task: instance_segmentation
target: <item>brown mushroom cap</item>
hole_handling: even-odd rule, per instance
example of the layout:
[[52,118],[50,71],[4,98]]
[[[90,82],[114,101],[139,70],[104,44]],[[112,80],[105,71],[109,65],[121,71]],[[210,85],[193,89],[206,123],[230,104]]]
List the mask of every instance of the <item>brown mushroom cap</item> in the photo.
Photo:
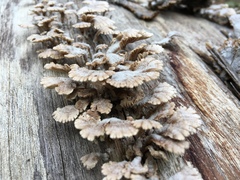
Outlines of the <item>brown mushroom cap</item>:
[[115,22],[107,17],[101,16],[95,16],[93,19],[93,27],[98,30],[99,30],[99,33],[102,34],[115,34],[114,28],[115,29],[117,28],[114,25]]
[[144,83],[158,78],[159,76],[159,72],[162,68],[162,62],[151,57],[147,57],[147,58],[140,60],[142,61],[137,62],[130,67],[131,69],[132,70],[120,71],[116,72],[112,77],[107,80],[107,84],[108,83],[113,86],[118,88],[123,87],[131,88],[136,87]]
[[109,161],[111,162],[105,163],[102,165],[102,174],[106,176],[105,178],[106,180],[109,179],[109,180],[114,179],[119,180],[123,177],[124,173],[123,173],[125,166],[127,163],[127,161],[115,162]]
[[102,65],[106,63],[108,59],[107,60],[106,56],[102,56],[104,57],[94,58],[91,62],[87,62],[86,64],[87,66],[96,67]]
[[162,133],[162,135],[167,136],[173,139],[178,140],[185,140],[185,138],[194,133],[196,133],[196,129],[201,126],[202,122],[200,118],[200,117],[193,108],[179,107],[181,108],[177,108],[177,109],[174,113],[167,121],[165,126],[163,127],[164,129]]
[[152,134],[151,137],[152,142],[168,151],[176,154],[184,154],[185,150],[189,148],[189,142],[187,141],[181,141],[173,140],[169,138],[166,138],[160,135],[156,134]]
[[56,59],[60,59],[64,58],[64,55],[58,51],[51,49],[46,49],[37,55],[39,56],[37,57],[45,59],[48,58]]
[[56,19],[56,16],[48,17],[43,16],[39,16],[39,20],[37,20],[37,25],[40,27],[47,26]]
[[159,84],[155,89],[154,87],[153,94],[149,98],[147,102],[154,105],[158,105],[165,102],[169,101],[171,99],[176,96],[177,92],[175,88],[167,83],[165,82],[163,83],[159,83]]
[[157,54],[163,52],[164,48],[163,50],[162,46],[154,44],[149,45],[145,44],[142,44],[140,45],[129,52],[129,57],[128,55],[129,60],[135,61],[133,60],[139,60],[143,59],[144,54],[149,55]]
[[114,67],[124,62],[124,57],[115,53],[107,53],[106,56],[108,58],[108,62],[106,62],[110,65],[112,66],[110,67]]
[[117,40],[121,42],[120,43],[119,45],[122,50],[127,44],[135,42],[141,40],[146,39],[152,36],[152,33],[149,33],[145,31],[141,30],[132,29],[128,29],[123,31],[122,31],[118,34],[117,39]]
[[60,44],[56,46],[52,49],[59,51],[59,52],[64,54],[64,57],[68,58],[81,57],[85,55],[87,55],[87,51],[80,48],[74,47],[76,46],[61,44]]
[[100,116],[97,117],[97,116],[90,115],[89,112],[85,112],[77,118],[74,124],[76,128],[81,130],[80,133],[80,134],[83,138],[87,138],[89,141],[93,141],[95,138],[96,137],[103,136],[105,133],[104,129],[104,125],[100,123],[99,124],[100,118]]
[[85,99],[82,99],[78,100],[75,104],[75,108],[79,110],[81,112],[85,111],[87,107],[89,104],[89,100]]
[[57,108],[57,110],[53,112],[53,117],[56,121],[64,123],[67,122],[72,121],[77,118],[77,117],[79,114],[79,110],[77,109],[72,105],[67,105],[69,106],[66,106],[62,108]]
[[67,95],[71,94],[76,87],[76,85],[71,79],[63,77],[44,77],[43,79],[42,77],[41,83],[44,87],[45,88],[55,88],[56,92],[58,92],[58,94],[63,95]]
[[109,114],[113,106],[110,100],[109,99],[105,99],[99,98],[101,99],[94,99],[91,105],[91,110],[93,111],[97,111],[102,114]]
[[89,81],[94,82],[98,81],[102,81],[108,78],[116,72],[109,70],[103,71],[105,70],[90,70],[84,67],[80,67],[77,65],[71,65],[71,71],[69,73],[69,77],[76,81],[84,82]]
[[99,153],[92,153],[85,155],[82,157],[81,158],[81,162],[83,163],[84,167],[85,167],[89,170],[94,168],[98,162],[100,158],[101,154]]
[[33,34],[31,35],[26,39],[34,43],[43,42],[48,41],[52,39],[51,37],[46,35]]
[[164,105],[159,106],[157,110],[149,117],[149,119],[158,120],[162,119],[163,118],[168,118],[173,115],[175,106],[175,103],[173,102],[169,102],[167,103],[162,104]]
[[153,120],[147,119],[137,119],[139,120],[135,120],[131,122],[133,126],[137,128],[141,128],[145,130],[151,129],[154,128],[159,129],[163,126],[158,122]]
[[128,179],[133,175],[144,174],[148,172],[148,167],[146,166],[142,166],[141,161],[141,157],[139,156],[137,156],[130,162],[127,161],[115,162],[110,161],[110,162],[103,164],[102,168],[102,172],[106,177],[103,179],[122,179],[122,177],[124,177]]
[[107,118],[102,120],[101,122],[105,124],[105,131],[107,135],[110,135],[110,138],[114,139],[117,138],[130,137],[137,134],[138,133],[138,129],[133,126],[130,121],[118,119],[119,118]]
[[69,72],[70,70],[70,66],[67,64],[61,65],[63,64],[58,64],[51,62],[52,63],[48,63],[44,65],[44,68],[50,70],[58,71]]

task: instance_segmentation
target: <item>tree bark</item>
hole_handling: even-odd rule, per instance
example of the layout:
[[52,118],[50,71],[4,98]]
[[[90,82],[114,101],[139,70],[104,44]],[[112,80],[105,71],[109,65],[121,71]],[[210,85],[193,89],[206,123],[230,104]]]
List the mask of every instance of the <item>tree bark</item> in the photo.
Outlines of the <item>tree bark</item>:
[[[50,90],[44,90],[39,81],[43,76],[52,75],[43,69],[44,62],[39,60],[36,53],[37,47],[25,39],[33,32],[22,28],[18,26],[30,20],[29,9],[34,5],[34,1],[10,1],[0,1],[1,12],[0,35],[0,98],[0,111],[1,115],[0,136],[0,179],[6,180],[11,179],[83,179],[94,180],[102,178],[100,164],[93,170],[87,171],[80,162],[81,156],[107,148],[107,144],[99,143],[93,143],[81,138],[78,131],[74,128],[73,123],[61,124],[54,121],[51,115],[54,110],[67,104],[63,98]],[[221,45],[225,39],[220,30],[225,28],[200,18],[173,12],[161,12],[152,22],[147,22],[137,19],[129,11],[114,5],[115,10],[110,13],[120,31],[129,28],[144,29],[154,34],[150,41],[159,41],[170,31],[177,31],[182,35],[176,38],[168,47],[169,51],[167,56],[163,57],[164,65],[164,70],[160,78],[176,87],[179,93],[175,101],[186,106],[194,106],[202,117],[204,124],[197,134],[188,138],[192,145],[183,158],[169,155],[170,160],[166,162],[160,162],[158,166],[162,166],[162,178],[166,179],[175,173],[185,164],[185,160],[189,160],[198,168],[204,179],[237,179],[240,175],[240,151],[239,147],[240,141],[240,134],[239,119],[240,115],[239,102],[226,87],[197,54],[198,50],[209,55],[205,47],[205,42],[210,42],[215,45]],[[114,160],[120,159],[124,146],[124,140],[120,140],[114,144],[110,143],[115,149]]]

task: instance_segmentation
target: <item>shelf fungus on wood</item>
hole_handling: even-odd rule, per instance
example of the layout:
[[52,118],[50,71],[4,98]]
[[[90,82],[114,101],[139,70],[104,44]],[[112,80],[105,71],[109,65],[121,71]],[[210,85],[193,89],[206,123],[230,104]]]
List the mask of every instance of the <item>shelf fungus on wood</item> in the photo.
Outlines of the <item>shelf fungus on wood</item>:
[[[114,143],[118,139],[131,139],[131,143],[125,145],[129,148],[122,157],[127,157],[117,162],[110,161],[102,165],[102,172],[106,179],[121,179],[122,177],[132,179],[142,179],[161,178],[158,167],[152,166],[155,162],[154,158],[161,159],[167,159],[166,152],[178,154],[183,154],[190,144],[185,138],[194,133],[201,124],[200,118],[191,107],[176,107],[172,99],[178,95],[174,86],[166,82],[160,82],[159,76],[164,67],[160,57],[165,50],[162,46],[174,36],[170,35],[160,43],[148,44],[146,41],[140,44],[139,42],[149,38],[152,34],[142,30],[128,29],[121,31],[117,31],[113,21],[105,15],[112,9],[106,1],[84,1],[79,11],[72,3],[60,5],[46,0],[36,6],[33,12],[35,16],[33,24],[38,27],[40,33],[29,36],[28,40],[32,42],[42,42],[42,46],[48,46],[39,52],[39,58],[54,60],[44,66],[47,70],[61,71],[61,77],[44,77],[41,82],[44,88],[54,89],[60,95],[64,95],[71,105],[59,108],[53,113],[53,118],[59,122],[65,122],[74,121],[75,128],[79,130],[82,137],[90,141],[96,141],[100,139]],[[88,170],[94,168],[98,161],[106,152],[95,152],[82,157],[81,161]],[[78,11],[76,21],[72,23],[64,16],[67,10]],[[71,27],[77,28],[74,35],[68,36]],[[52,25],[51,22],[60,22],[63,26],[57,27]],[[102,42],[98,36],[106,37],[110,41]],[[128,114],[120,117],[118,111],[123,111]],[[143,91],[148,87],[149,91]],[[150,89],[151,84],[155,84]],[[95,37],[95,41],[91,40]]]
[[185,10],[194,12],[202,8],[207,7],[212,4],[212,0],[199,0],[195,1],[187,0],[144,0],[140,1],[122,0],[112,0],[112,2],[125,8],[132,12],[136,17],[145,20],[152,20],[159,14],[159,10],[174,9],[183,9]]
[[56,121],[64,123],[67,122],[75,120],[77,118],[79,114],[79,110],[75,108],[76,107],[72,105],[68,105],[62,108],[57,108],[57,110],[53,113],[53,117]]
[[239,100],[240,98],[240,26],[239,22],[240,20],[240,16],[239,14],[235,14],[228,17],[229,22],[230,22],[233,27],[233,34],[218,48],[214,46],[213,46],[209,43],[206,44],[206,48],[207,48],[211,55],[212,56],[206,60],[208,60],[207,62],[219,76],[220,78],[233,93]]

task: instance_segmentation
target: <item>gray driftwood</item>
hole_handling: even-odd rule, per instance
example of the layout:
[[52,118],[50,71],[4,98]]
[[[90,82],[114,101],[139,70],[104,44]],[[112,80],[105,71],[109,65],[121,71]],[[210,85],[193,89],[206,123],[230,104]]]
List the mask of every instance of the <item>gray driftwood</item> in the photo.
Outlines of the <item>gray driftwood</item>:
[[[51,90],[44,90],[39,82],[42,77],[51,73],[43,69],[43,62],[38,59],[35,52],[37,47],[26,41],[32,30],[23,29],[17,25],[30,21],[31,17],[28,15],[29,9],[35,1],[21,0],[12,0],[0,1],[1,16],[0,23],[0,112],[0,180],[17,179],[54,179],[58,180],[65,179],[84,179],[91,180],[102,179],[100,165],[93,170],[89,171],[84,168],[80,161],[80,157],[93,151],[104,150],[107,146],[103,144],[89,142],[81,138],[73,123],[61,124],[54,121],[51,115],[55,109],[67,103],[64,99]],[[202,117],[204,124],[198,134],[190,137],[191,146],[184,157],[169,156],[170,162],[163,161],[158,164],[163,167],[162,175],[164,180],[178,171],[182,167],[186,160],[190,161],[198,168],[204,179],[228,179],[232,180],[240,178],[240,136],[239,119],[240,115],[239,102],[197,54],[197,51],[208,54],[204,43],[209,42],[218,46],[226,39],[220,32],[221,27],[203,19],[171,12],[161,12],[153,22],[146,22],[136,19],[133,15],[124,9],[116,6],[115,11],[111,12],[112,18],[120,30],[128,28],[145,29],[155,34],[149,41],[158,41],[170,31],[178,31],[183,35],[177,38],[168,46],[170,50],[167,57],[163,57],[165,65],[161,78],[167,81],[178,89],[179,93],[176,103],[195,107]],[[119,159],[124,148],[124,141],[118,141],[115,145],[109,144],[115,148],[114,160]]]

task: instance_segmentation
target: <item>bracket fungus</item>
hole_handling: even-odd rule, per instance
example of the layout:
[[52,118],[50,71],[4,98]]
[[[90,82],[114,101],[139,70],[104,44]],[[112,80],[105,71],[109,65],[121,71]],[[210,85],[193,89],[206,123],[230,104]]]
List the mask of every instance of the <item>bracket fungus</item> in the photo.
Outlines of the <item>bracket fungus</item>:
[[[200,118],[192,108],[177,107],[172,99],[178,95],[174,86],[159,80],[160,74],[164,67],[161,59],[164,49],[161,44],[135,43],[150,38],[153,34],[142,30],[132,29],[127,29],[123,31],[117,31],[113,21],[105,15],[112,9],[106,1],[83,1],[83,6],[78,10],[73,3],[60,4],[46,0],[36,6],[32,12],[35,16],[33,24],[39,28],[39,34],[33,34],[27,38],[32,42],[44,42],[47,47],[40,51],[38,57],[44,59],[48,58],[54,61],[44,65],[47,70],[61,71],[61,77],[58,73],[56,77],[44,77],[41,82],[44,88],[54,89],[60,95],[64,95],[71,104],[56,110],[53,114],[53,118],[59,122],[64,122],[74,121],[75,128],[79,130],[82,137],[90,141],[97,140],[104,137],[105,142],[112,138],[112,143],[117,139],[131,139],[130,144],[125,144],[129,148],[122,157],[127,157],[118,162],[110,161],[102,165],[102,172],[106,179],[121,179],[122,177],[130,179],[143,179],[160,178],[159,169],[153,168],[154,158],[167,159],[165,151],[182,155],[189,146],[189,142],[185,138],[194,133],[201,124]],[[83,156],[81,160],[87,169],[93,169],[104,152],[97,152]],[[70,22],[63,15],[70,7],[72,11],[77,11],[77,22],[68,26]],[[111,42],[88,41],[97,35],[108,36]],[[81,29],[70,36],[65,35],[71,27]],[[64,25],[58,28],[51,25],[53,21],[59,22]],[[124,116],[118,115],[119,110],[126,112]],[[68,38],[81,36],[84,38]],[[91,29],[87,32],[83,29]],[[154,87],[149,88],[153,83]]]

